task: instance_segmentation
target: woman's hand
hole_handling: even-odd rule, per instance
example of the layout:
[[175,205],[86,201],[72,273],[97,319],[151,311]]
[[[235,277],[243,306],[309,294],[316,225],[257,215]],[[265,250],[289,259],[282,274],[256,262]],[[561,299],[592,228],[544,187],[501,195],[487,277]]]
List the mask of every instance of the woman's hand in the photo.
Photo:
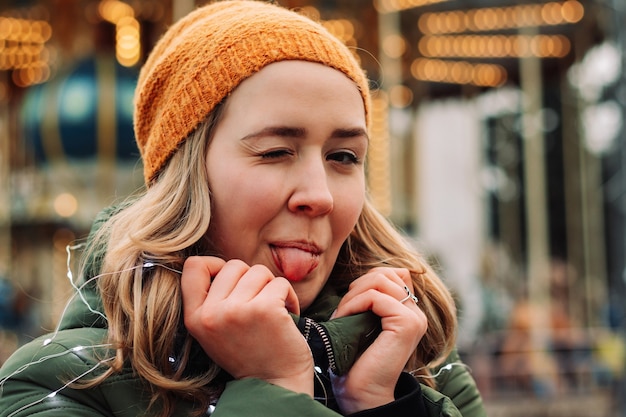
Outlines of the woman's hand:
[[409,271],[401,268],[381,268],[373,269],[352,283],[347,294],[339,304],[334,317],[343,317],[370,310],[381,318],[382,332],[373,343],[360,357],[346,375],[333,377],[333,390],[343,413],[348,414],[394,402],[394,389],[402,371],[427,329],[427,317],[411,298],[401,302],[407,295],[405,285],[413,292],[413,286]]
[[227,262],[215,257],[190,257],[185,262],[181,281],[185,327],[201,345],[209,357],[236,379],[249,378],[258,378],[294,391],[313,395],[313,360],[309,347],[288,312],[299,314],[299,303],[294,290],[286,279],[275,277],[265,266],[257,265],[251,267],[241,261],[233,260]]

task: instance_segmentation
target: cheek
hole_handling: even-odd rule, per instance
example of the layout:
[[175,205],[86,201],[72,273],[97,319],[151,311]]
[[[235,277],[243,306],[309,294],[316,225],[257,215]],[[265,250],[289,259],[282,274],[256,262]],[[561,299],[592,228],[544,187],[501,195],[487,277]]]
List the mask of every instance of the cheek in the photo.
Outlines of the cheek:
[[[365,204],[365,196],[364,192],[360,193],[355,193],[354,190],[346,193],[339,199],[335,199],[335,212],[336,214],[334,227],[337,235],[341,235],[342,240],[346,239],[352,231],[356,224]],[[336,203],[340,201],[340,205]]]
[[270,213],[278,198],[276,194],[278,188],[267,183],[262,177],[254,181],[250,181],[250,174],[237,175],[236,172],[230,171],[230,175],[220,175],[213,177],[210,186],[212,203],[214,211],[213,216],[218,219],[222,220],[226,219],[231,223],[247,224],[252,221],[258,222],[263,213]]

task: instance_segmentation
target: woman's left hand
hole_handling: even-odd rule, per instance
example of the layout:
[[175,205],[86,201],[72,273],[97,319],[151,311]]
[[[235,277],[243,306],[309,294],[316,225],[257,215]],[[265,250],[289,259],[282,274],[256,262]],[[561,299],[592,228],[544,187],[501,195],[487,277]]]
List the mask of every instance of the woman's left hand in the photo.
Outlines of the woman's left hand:
[[425,333],[428,325],[426,315],[411,298],[401,302],[407,295],[405,285],[413,293],[413,286],[409,270],[401,268],[378,267],[373,269],[352,283],[347,293],[338,306],[334,316],[336,318],[355,314],[370,310],[381,318],[382,331],[373,343],[359,358],[345,376],[334,376],[332,383],[335,396],[343,412],[348,414],[394,402],[394,392],[397,381],[407,362]]

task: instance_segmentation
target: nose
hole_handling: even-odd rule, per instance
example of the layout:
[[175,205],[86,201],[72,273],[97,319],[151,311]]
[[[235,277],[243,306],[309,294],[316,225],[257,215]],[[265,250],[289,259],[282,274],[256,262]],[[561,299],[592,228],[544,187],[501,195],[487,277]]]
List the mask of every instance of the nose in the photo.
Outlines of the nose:
[[290,211],[298,213],[303,213],[311,217],[315,217],[327,214],[332,211],[334,204],[334,200],[333,195],[329,186],[329,178],[323,160],[316,160],[312,161],[300,161],[299,168],[294,172],[290,173],[291,178],[287,181],[293,183],[293,190],[288,202],[288,207]]

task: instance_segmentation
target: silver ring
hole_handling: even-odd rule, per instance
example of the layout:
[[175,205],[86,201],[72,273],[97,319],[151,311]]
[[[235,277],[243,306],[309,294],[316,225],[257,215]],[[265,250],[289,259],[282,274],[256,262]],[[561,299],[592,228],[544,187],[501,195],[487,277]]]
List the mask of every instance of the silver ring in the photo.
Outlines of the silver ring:
[[419,300],[417,296],[411,292],[409,288],[405,285],[404,288],[407,294],[407,296],[400,300],[398,300],[402,303],[410,299],[417,305]]

